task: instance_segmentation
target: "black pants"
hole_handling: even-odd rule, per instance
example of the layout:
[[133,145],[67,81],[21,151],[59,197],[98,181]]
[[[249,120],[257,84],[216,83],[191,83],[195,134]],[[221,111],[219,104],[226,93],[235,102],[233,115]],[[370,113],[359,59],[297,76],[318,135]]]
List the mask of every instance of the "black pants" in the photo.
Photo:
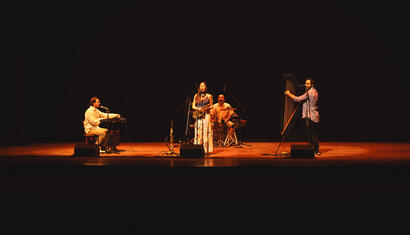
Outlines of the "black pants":
[[314,149],[315,152],[319,152],[319,148],[318,129],[318,123],[314,122],[311,120],[307,118],[304,119],[304,120],[306,124],[307,138],[310,144]]

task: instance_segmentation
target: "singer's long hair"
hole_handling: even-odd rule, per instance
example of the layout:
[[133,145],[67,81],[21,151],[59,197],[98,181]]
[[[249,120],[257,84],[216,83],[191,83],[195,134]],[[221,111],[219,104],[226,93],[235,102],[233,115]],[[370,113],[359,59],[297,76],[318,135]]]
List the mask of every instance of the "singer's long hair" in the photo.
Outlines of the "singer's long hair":
[[207,94],[208,92],[208,87],[205,81],[204,81],[200,83],[197,91],[195,102],[198,103],[200,102],[200,92],[201,94],[200,86],[202,83],[206,86],[205,87],[204,93]]

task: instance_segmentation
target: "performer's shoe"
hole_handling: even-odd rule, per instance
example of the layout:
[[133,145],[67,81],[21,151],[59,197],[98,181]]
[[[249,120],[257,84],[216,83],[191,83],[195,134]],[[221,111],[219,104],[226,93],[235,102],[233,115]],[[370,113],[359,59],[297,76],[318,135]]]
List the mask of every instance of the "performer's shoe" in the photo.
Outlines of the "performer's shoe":
[[105,146],[101,145],[99,145],[100,151],[99,149],[100,153],[106,153],[106,149]]
[[114,147],[116,146],[107,146],[106,151],[108,153],[119,153],[118,149],[116,148]]
[[100,148],[100,153],[110,154],[113,153],[118,153],[118,151],[114,150],[109,146],[107,145],[105,146],[101,145]]
[[111,145],[111,149],[113,153],[119,153],[119,151],[116,147],[115,145]]

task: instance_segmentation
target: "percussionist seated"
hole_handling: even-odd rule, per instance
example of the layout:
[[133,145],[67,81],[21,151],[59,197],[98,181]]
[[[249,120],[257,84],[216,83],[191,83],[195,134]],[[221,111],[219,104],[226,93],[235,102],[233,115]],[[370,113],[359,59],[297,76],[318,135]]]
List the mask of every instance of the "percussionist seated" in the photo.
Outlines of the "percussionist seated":
[[230,120],[234,114],[233,107],[232,109],[231,105],[225,102],[225,98],[224,94],[219,94],[218,97],[218,103],[214,104],[213,108],[211,111],[211,115],[216,125],[226,125],[228,128],[228,134],[231,134],[234,130],[233,126],[235,124]]
[[98,139],[95,144],[99,145],[100,151],[104,151],[107,153],[118,152],[117,148],[112,144],[112,131],[108,132],[108,129],[100,127],[101,119],[108,119],[121,118],[120,114],[111,113],[107,114],[97,109],[100,108],[100,101],[98,97],[92,97],[90,100],[90,106],[85,113],[84,128],[86,136],[90,136],[97,135]]

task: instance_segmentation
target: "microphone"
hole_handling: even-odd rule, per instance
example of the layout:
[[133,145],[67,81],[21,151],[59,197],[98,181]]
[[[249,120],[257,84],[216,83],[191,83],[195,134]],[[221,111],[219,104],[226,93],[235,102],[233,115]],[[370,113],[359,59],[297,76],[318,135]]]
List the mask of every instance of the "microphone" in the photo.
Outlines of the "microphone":
[[201,93],[200,92],[199,88],[200,84],[195,84],[195,90],[197,93]]
[[223,93],[226,93],[227,84],[226,83],[224,84]]
[[110,109],[104,106],[100,105],[99,107],[103,109],[109,110],[107,109]]

